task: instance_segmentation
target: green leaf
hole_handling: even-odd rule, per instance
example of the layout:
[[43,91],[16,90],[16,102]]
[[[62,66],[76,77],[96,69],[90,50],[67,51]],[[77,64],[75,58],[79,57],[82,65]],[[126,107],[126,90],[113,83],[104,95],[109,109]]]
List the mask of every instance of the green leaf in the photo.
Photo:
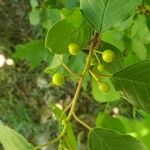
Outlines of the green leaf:
[[95,100],[99,102],[109,102],[119,100],[120,96],[118,92],[115,91],[114,87],[111,82],[109,78],[106,78],[102,80],[105,81],[110,85],[110,91],[107,93],[102,93],[98,88],[98,86],[95,80],[93,78],[92,83],[92,94]]
[[142,43],[145,44],[149,44],[150,42],[150,32],[147,25],[146,18],[144,15],[138,15],[134,22],[134,23],[131,30],[132,34],[131,33],[132,39],[139,41],[137,42],[141,42],[142,45]]
[[68,47],[69,43],[75,42],[80,45],[81,48],[85,48],[90,40],[91,36],[91,30],[89,26],[82,16],[79,10],[77,9],[73,9],[63,20],[57,23],[49,29],[49,30],[46,37],[46,44],[45,44],[48,49],[54,53],[58,54],[67,53],[68,51]]
[[141,60],[145,60],[147,56],[147,50],[145,46],[139,41],[137,41],[133,39],[131,45],[132,50],[140,59]]
[[32,150],[33,148],[33,146],[29,143],[28,143],[26,139],[16,132],[10,128],[1,124],[0,125],[0,142],[3,146],[5,150]]
[[99,32],[103,32],[109,30],[110,28],[118,26],[121,23],[129,18],[134,14],[137,7],[140,4],[141,0],[128,0],[128,2],[125,0],[87,0],[80,0],[80,7],[83,14],[87,19],[94,29]]
[[41,10],[36,8],[34,9],[32,9],[29,15],[29,19],[32,26],[33,24],[35,26],[39,24],[41,19]]
[[103,33],[102,36],[102,40],[113,45],[122,51],[123,50],[125,46],[124,45],[124,36],[125,36],[124,32],[117,30],[119,29],[113,29],[115,30],[111,30]]
[[128,55],[124,57],[125,65],[126,67],[134,64],[140,61],[140,60],[136,54],[134,53],[130,53],[132,52],[128,53]]
[[73,56],[69,57],[67,64],[67,67],[68,65],[71,69],[72,70],[77,73],[80,74],[82,71],[85,65],[87,55],[85,53],[81,52],[80,53],[80,54],[76,56]]
[[47,30],[51,27],[56,23],[60,21],[61,21],[62,17],[62,16],[59,10],[57,9],[48,8],[43,10],[41,16],[42,16],[41,19],[40,25],[41,24],[43,28],[47,29]]
[[27,59],[30,63],[32,68],[39,66],[41,62],[41,61],[45,61],[49,63],[52,60],[53,54],[48,51],[44,46],[44,42],[43,41],[35,40],[34,42],[34,40],[24,45],[18,45],[15,47],[16,51],[13,56],[15,57],[13,58],[20,59]]
[[52,74],[61,66],[61,62],[63,59],[63,55],[61,55],[55,54],[52,61],[51,62],[49,66],[45,69],[45,73]]
[[146,146],[141,142],[131,136],[127,135],[124,135],[119,133],[112,130],[105,129],[99,128],[95,128],[90,131],[88,138],[89,149],[92,150],[147,150]]
[[121,133],[125,133],[124,134],[126,133],[126,129],[123,123],[120,119],[116,117],[111,117],[113,116],[103,113],[99,113],[96,119],[96,127],[99,127],[111,129],[117,131]]
[[112,78],[112,81],[117,91],[119,91],[122,97],[124,98],[135,107],[139,109],[141,109],[147,112],[150,112],[150,62],[149,60],[145,60],[145,61],[140,62],[130,66],[114,74]]

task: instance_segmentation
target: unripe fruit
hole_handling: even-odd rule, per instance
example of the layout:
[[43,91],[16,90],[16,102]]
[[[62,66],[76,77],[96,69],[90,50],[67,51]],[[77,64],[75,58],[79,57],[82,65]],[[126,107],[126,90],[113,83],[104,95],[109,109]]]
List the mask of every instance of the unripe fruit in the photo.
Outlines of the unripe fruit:
[[99,64],[97,67],[98,71],[102,72],[103,71],[105,70],[105,66],[103,64]]
[[52,83],[58,86],[62,85],[64,82],[64,76],[63,75],[59,73],[55,73],[52,78]]
[[102,52],[102,58],[104,61],[109,63],[113,61],[115,56],[114,52],[110,50],[104,50],[106,51]]
[[68,45],[69,53],[72,55],[77,55],[80,51],[80,46],[76,43],[71,43]]
[[100,83],[99,87],[98,87],[101,92],[105,93],[109,92],[110,88],[109,84],[103,81],[103,82]]

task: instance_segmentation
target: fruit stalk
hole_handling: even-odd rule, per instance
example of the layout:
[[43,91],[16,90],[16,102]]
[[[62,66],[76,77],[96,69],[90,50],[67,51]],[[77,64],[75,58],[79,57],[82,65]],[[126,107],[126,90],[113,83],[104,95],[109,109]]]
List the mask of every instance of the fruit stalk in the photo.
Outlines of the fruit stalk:
[[69,113],[67,119],[70,120],[73,113],[74,113],[77,100],[79,96],[81,90],[82,84],[84,80],[86,74],[89,69],[90,65],[91,59],[93,55],[94,48],[98,46],[97,45],[99,42],[99,34],[97,33],[95,33],[93,38],[90,44],[89,48],[89,52],[88,57],[87,57],[85,66],[82,73],[81,73],[78,83],[78,87],[77,85],[76,91],[74,97],[72,101],[72,105]]

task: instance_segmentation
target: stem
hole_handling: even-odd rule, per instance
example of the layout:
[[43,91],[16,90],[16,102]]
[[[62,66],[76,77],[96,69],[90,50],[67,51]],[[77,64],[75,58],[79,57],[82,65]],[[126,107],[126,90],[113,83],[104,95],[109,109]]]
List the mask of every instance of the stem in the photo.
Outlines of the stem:
[[60,61],[63,66],[72,76],[79,77],[79,75],[71,70],[62,60],[58,57]]
[[73,113],[73,118],[74,116],[75,120],[81,124],[89,130],[93,129],[92,128],[81,120],[74,114],[76,113]]
[[47,146],[51,144],[53,144],[60,140],[64,135],[66,133],[67,125],[68,124],[64,125],[64,127],[62,131],[59,135],[59,136],[52,140],[47,143],[40,145],[34,148],[33,149],[33,150],[37,150],[42,148],[43,147]]
[[99,81],[98,77],[90,70],[89,71],[89,72],[96,81]]
[[100,54],[101,54],[104,53],[96,50],[95,50],[93,51]]
[[[85,127],[86,126],[88,129],[92,129],[87,125],[85,125],[80,119],[75,116],[74,112],[76,104],[77,101],[81,90],[82,84],[84,80],[85,76],[88,71],[90,67],[91,57],[92,59],[93,53],[94,48],[98,46],[99,42],[99,34],[97,33],[95,33],[93,38],[90,44],[89,48],[89,52],[86,62],[85,66],[83,70],[83,71],[79,77],[80,77],[78,81],[78,85],[76,89],[76,91],[74,97],[72,101],[69,105],[64,111],[61,116],[68,110],[71,105],[71,108],[68,115],[66,119],[69,120],[70,120],[72,115],[74,114],[74,118],[83,125],[83,123]],[[65,135],[67,127],[67,124],[65,124],[62,131],[57,138],[56,138],[52,140],[47,143],[41,145],[34,148],[34,150],[36,150],[49,145],[52,144],[56,143],[58,141]],[[76,76],[78,76],[73,72],[59,59],[62,63],[63,66],[72,74]]]
[[66,135],[64,138],[69,149],[69,150],[73,150],[68,141],[66,137]]
[[101,63],[95,51],[94,50],[94,54],[99,64],[101,64]]
[[61,121],[63,117],[70,107],[71,107],[72,103],[71,101],[68,106],[65,108],[60,117],[60,119]]
[[89,71],[90,73],[96,81],[100,80],[98,78],[102,77],[111,78],[112,76],[112,74],[97,74],[93,73],[90,69]]
[[93,53],[93,51],[98,42],[99,38],[99,34],[97,33],[96,32],[92,40],[89,48],[89,52],[86,62],[85,66],[82,73],[81,72],[81,77],[79,79],[78,84],[74,97],[72,101],[72,105],[68,116],[67,118],[69,121],[71,117],[74,112],[76,104],[77,101],[81,90],[82,84],[84,80],[85,76],[87,72],[90,67],[90,64]]

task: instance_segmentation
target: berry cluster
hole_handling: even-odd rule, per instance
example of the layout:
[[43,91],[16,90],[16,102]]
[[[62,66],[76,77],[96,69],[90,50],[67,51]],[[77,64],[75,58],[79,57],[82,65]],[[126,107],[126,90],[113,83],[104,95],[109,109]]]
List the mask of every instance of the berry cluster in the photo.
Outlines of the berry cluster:
[[[52,78],[52,83],[57,86],[61,86],[64,82],[64,76],[60,73],[55,73]],[[77,55],[80,51],[80,46],[76,43],[70,43],[68,46],[68,50],[71,55]]]
[[[96,66],[97,71],[100,72],[104,72],[106,70],[104,65],[101,63],[99,58],[97,54],[97,53],[102,55],[101,56],[101,57],[104,62],[109,63],[113,62],[113,61],[115,57],[115,55],[113,51],[109,49],[107,49],[102,52],[98,51],[99,50],[94,50],[95,57],[92,57],[90,65],[94,68]],[[105,93],[109,92],[110,88],[110,87],[108,83],[99,79],[100,78],[95,75],[95,74],[90,71],[91,75],[95,78],[98,84],[98,87],[101,92]],[[52,78],[52,83],[57,86],[61,86],[64,82],[64,76],[60,73],[55,73]],[[77,43],[70,43],[68,46],[68,50],[70,54],[76,56],[74,55],[78,55],[81,50],[80,47]],[[98,65],[97,63],[98,61]]]
[[[97,58],[92,58],[91,61],[91,66],[96,66],[98,67],[96,68],[98,72],[104,72],[106,69],[104,65],[105,64],[102,64],[98,56],[97,57],[97,53],[101,55],[102,60],[107,63],[109,63],[113,62],[113,61],[115,57],[115,55],[113,51],[108,49],[107,49],[102,52],[95,50],[95,57]],[[98,84],[98,87],[101,92],[105,93],[109,92],[110,88],[109,84],[106,82],[99,79],[99,77],[96,77],[96,74],[95,76],[93,72],[92,75],[96,80]],[[97,61],[99,62],[98,63],[98,64],[97,66]],[[96,59],[98,60],[96,61],[97,60]]]

